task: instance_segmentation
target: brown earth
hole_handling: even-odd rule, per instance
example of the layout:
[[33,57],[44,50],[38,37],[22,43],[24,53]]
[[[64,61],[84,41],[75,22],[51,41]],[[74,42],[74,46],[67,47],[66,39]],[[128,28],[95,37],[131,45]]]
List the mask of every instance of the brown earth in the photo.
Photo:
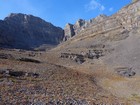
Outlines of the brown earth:
[[[10,69],[14,71],[20,71],[38,73],[40,77],[22,77],[6,76],[2,74],[0,76],[0,99],[1,105],[20,105],[28,105],[32,104],[37,105],[89,105],[102,105],[106,104],[111,105],[127,105],[132,104],[132,101],[137,102],[138,102],[138,98],[137,94],[132,94],[132,96],[128,98],[124,97],[120,97],[119,95],[115,95],[114,92],[118,92],[118,90],[113,91],[113,90],[109,91],[108,88],[109,87],[115,88],[113,86],[119,87],[119,85],[114,84],[116,83],[127,82],[127,80],[122,77],[116,75],[107,70],[107,67],[101,63],[97,65],[90,65],[85,66],[77,64],[66,59],[62,59],[58,56],[59,54],[51,52],[51,51],[46,53],[44,52],[21,51],[15,50],[1,50],[0,53],[1,54],[5,53],[11,55],[13,59],[7,58],[9,59],[0,59],[0,70],[3,70]],[[23,57],[37,60],[41,62],[41,63],[28,62],[18,61],[17,58],[20,58]],[[73,66],[62,65],[63,63],[64,62],[69,62],[69,65],[73,63]],[[86,67],[89,67],[92,66],[92,70]],[[31,55],[35,55],[32,58]],[[131,97],[134,100],[130,100]]]

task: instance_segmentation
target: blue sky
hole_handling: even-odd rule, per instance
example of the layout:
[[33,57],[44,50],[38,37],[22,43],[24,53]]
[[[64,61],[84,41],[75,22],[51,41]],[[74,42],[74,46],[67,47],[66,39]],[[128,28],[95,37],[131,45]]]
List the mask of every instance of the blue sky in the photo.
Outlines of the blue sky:
[[116,12],[124,6],[130,3],[132,1],[130,0],[0,0],[0,19],[3,19],[11,13],[17,13],[32,14],[32,15],[40,17],[48,22],[50,22],[55,25],[63,28],[64,27],[66,23],[75,23],[76,21],[77,20],[81,18],[84,19],[88,20],[97,16],[100,14],[103,14],[110,15]]

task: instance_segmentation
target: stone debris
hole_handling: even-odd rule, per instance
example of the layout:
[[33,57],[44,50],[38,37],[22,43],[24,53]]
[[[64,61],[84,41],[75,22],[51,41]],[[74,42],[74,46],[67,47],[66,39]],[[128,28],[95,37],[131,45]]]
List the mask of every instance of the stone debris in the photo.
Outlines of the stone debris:
[[35,77],[35,78],[39,77],[39,74],[38,73],[28,72],[21,71],[17,71],[10,69],[6,69],[4,70],[0,70],[0,75],[2,75],[4,77]]
[[67,98],[69,99],[58,100],[50,101],[47,103],[45,104],[48,105],[89,105],[89,104],[86,100],[82,99],[84,100],[80,99],[82,100],[79,99],[79,100],[72,98]]
[[89,50],[88,54],[87,52],[87,57],[90,59],[97,59],[102,56],[103,56],[103,50]]
[[131,77],[136,75],[136,72],[131,68],[126,67],[122,68],[118,68],[116,69],[117,73],[118,74],[124,77]]
[[67,58],[72,60],[80,64],[84,63],[85,62],[84,57],[84,56],[80,54],[66,53],[61,53],[61,56],[59,57],[63,58]]
[[63,58],[67,58],[77,62],[77,63],[81,64],[85,62],[86,60],[85,61],[86,58],[91,59],[99,59],[99,57],[103,56],[103,51],[101,50],[89,50],[89,52],[87,53],[81,52],[81,54],[65,53],[61,53],[61,56],[59,57]]
[[13,58],[11,54],[7,54],[1,53],[0,55],[0,59],[12,59]]
[[37,60],[29,58],[18,58],[17,60],[25,62],[29,62],[36,63],[42,63],[38,60]]

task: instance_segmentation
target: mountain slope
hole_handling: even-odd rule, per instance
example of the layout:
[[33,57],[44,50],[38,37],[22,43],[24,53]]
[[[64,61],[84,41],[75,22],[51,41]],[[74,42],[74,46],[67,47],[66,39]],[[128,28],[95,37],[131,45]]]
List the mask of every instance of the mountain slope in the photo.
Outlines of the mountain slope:
[[57,52],[57,56],[56,59],[58,56],[59,61],[52,61],[58,64],[65,65],[66,67],[75,68],[78,70],[81,70],[85,72],[92,72],[92,73],[97,75],[97,80],[99,85],[104,89],[110,92],[117,97],[119,97],[132,101],[133,105],[139,104],[140,102],[140,83],[138,82],[140,79],[140,49],[139,45],[140,39],[140,1],[136,1],[136,2],[130,4],[126,6],[119,11],[115,14],[100,21],[97,21],[90,24],[89,27],[82,28],[80,31],[67,41],[61,44],[57,47],[52,50],[52,52]]
[[37,17],[30,15],[23,14],[19,13],[19,14],[12,13],[2,21],[1,19],[0,24],[0,46],[12,48],[27,49],[32,49],[38,47],[43,44],[47,44],[54,45],[58,44],[62,41],[63,37],[63,29],[54,26],[50,23],[46,22],[43,20]]
[[[42,51],[37,52],[31,51],[12,49],[0,49],[0,54],[0,104],[7,104],[5,105],[14,104],[20,104],[22,103],[26,105],[28,104],[43,105],[45,104],[50,105],[61,105],[59,104],[68,105],[139,105],[140,103],[140,63],[140,46],[139,48],[140,40],[140,1],[137,1],[123,8],[118,12],[112,16],[108,17],[101,15],[91,21],[87,26],[83,20],[78,20],[82,22],[81,25],[78,21],[76,25],[77,28],[73,30],[73,25],[68,23],[65,30],[66,36],[63,37],[68,41],[62,43],[55,48],[46,52]],[[3,25],[3,28],[12,28],[7,25]],[[1,20],[1,24],[5,23]],[[0,41],[6,41],[8,42],[5,37],[5,40]]]

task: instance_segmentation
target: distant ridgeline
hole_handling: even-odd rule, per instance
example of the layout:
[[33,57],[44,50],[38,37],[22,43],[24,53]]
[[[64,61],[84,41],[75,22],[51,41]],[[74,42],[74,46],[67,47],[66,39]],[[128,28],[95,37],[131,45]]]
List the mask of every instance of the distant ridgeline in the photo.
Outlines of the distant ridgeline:
[[80,19],[74,24],[67,23],[64,29],[64,31],[62,28],[58,27],[55,26],[50,23],[47,22],[38,17],[33,16],[19,13],[13,13],[11,14],[3,20],[0,20],[0,47],[8,48],[27,49],[34,49],[41,46],[45,44],[48,45],[57,45],[62,42],[68,40],[74,36],[79,35],[86,35],[100,33],[105,32],[109,30],[116,29],[119,31],[121,31],[119,30],[128,31],[139,26],[140,26],[140,0],[132,0],[133,3],[132,3],[127,6],[126,6],[119,11],[115,14],[111,16],[101,15],[100,15],[95,18],[91,19],[87,21],[82,19]]
[[126,31],[130,31],[130,30],[139,26],[140,26],[140,0],[133,0],[132,3],[126,6],[119,11],[115,14],[111,16],[101,15],[100,15],[95,18],[91,19],[87,21],[82,19],[80,19],[74,24],[69,24],[71,23],[66,24],[65,28],[64,29],[64,41],[68,40],[74,36],[77,35],[87,35],[91,34],[102,33],[110,30],[117,29],[118,29],[118,31],[122,30]]

